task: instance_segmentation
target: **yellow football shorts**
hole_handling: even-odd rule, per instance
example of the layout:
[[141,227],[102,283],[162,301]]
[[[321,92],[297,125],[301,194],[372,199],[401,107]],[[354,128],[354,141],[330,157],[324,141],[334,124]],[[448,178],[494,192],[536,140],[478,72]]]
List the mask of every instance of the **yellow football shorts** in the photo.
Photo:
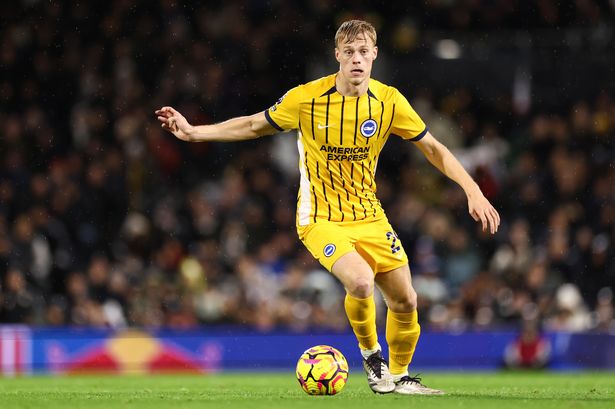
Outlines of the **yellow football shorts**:
[[387,217],[381,218],[347,222],[319,222],[304,226],[297,226],[299,238],[314,257],[329,271],[339,258],[350,251],[357,251],[371,267],[375,274],[382,272],[387,272],[402,266],[408,263],[408,258],[399,239],[389,223]]

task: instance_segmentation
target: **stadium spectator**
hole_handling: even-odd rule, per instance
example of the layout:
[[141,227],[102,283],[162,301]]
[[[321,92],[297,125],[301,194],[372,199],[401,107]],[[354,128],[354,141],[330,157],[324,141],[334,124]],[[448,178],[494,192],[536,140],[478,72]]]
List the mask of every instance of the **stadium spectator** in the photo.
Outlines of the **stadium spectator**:
[[27,284],[23,273],[18,267],[11,267],[7,273],[4,282],[4,290],[0,299],[1,303],[0,314],[0,322],[13,323],[34,323],[34,303],[35,303],[33,294],[27,288]]
[[516,369],[542,369],[547,365],[551,356],[551,347],[550,342],[545,336],[540,333],[537,323],[530,320],[524,320],[521,331],[518,337],[506,347],[504,354],[504,360],[507,368]]

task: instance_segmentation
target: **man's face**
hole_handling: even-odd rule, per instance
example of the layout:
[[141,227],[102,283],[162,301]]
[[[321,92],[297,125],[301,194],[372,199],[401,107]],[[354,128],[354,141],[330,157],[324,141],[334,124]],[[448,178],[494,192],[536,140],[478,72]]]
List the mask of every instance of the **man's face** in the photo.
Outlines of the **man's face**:
[[335,53],[336,58],[340,65],[340,70],[342,77],[353,85],[359,85],[364,81],[369,79],[371,74],[372,65],[377,56],[377,48],[369,37],[361,33],[351,42],[341,42],[336,46]]

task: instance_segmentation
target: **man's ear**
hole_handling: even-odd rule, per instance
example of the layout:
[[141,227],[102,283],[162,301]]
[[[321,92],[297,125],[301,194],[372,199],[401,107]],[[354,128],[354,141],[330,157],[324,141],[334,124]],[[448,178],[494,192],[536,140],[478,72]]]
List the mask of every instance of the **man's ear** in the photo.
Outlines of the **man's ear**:
[[376,46],[374,46],[374,61],[377,57],[378,51],[378,47]]
[[336,46],[334,50],[335,52],[335,57],[338,62],[340,62],[340,57],[339,59],[340,52],[338,48]]

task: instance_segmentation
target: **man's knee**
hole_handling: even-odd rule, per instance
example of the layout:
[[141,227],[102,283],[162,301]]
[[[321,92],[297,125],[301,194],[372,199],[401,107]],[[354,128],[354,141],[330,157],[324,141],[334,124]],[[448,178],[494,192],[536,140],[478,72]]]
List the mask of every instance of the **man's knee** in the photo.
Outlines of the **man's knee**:
[[414,289],[410,288],[405,294],[396,299],[392,300],[387,300],[388,307],[395,312],[402,313],[406,313],[411,312],[417,309],[417,295]]
[[350,295],[356,298],[367,298],[373,295],[374,287],[374,275],[368,263],[356,252],[349,252],[338,259],[332,266],[332,272],[342,283]]
[[374,287],[374,283],[372,278],[366,277],[356,277],[348,284],[346,289],[353,297],[362,299],[370,297],[373,293]]

